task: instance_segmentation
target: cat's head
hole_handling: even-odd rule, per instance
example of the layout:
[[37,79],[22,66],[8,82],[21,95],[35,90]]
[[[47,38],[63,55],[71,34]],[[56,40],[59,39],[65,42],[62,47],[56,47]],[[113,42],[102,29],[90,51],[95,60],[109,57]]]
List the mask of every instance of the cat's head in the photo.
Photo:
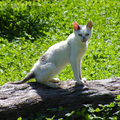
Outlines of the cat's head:
[[89,21],[87,25],[78,25],[77,21],[76,23],[75,21],[73,24],[74,29],[75,37],[83,42],[85,42],[91,37],[92,33],[92,21]]

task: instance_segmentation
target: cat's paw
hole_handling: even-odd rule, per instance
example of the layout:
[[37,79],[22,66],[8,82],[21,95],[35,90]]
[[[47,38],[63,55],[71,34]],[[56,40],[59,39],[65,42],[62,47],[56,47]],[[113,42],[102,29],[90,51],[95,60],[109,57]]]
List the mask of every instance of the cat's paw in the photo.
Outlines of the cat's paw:
[[82,85],[86,84],[85,83],[83,80],[79,80],[78,82],[77,80],[77,84]]
[[86,78],[82,78],[82,80],[85,84],[86,82]]
[[58,83],[60,80],[58,78],[54,78],[49,81],[53,83]]
[[59,78],[54,78],[54,82],[57,83],[60,81]]

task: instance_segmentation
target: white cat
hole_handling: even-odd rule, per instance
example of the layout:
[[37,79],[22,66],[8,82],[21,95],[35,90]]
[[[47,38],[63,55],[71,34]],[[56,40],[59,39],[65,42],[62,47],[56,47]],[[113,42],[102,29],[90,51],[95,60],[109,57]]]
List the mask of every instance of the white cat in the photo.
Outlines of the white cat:
[[92,33],[92,21],[88,21],[90,22],[86,25],[78,25],[77,22],[74,22],[73,25],[74,29],[74,33],[73,33],[68,37],[66,41],[63,41],[54,45],[50,47],[46,53],[44,53],[42,57],[35,63],[33,67],[27,75],[23,80],[17,82],[13,82],[13,83],[18,84],[24,83],[32,78],[35,78],[38,83],[41,83],[54,88],[57,88],[59,80],[58,78],[52,78],[61,71],[66,65],[70,63],[73,71],[75,80],[76,80],[79,85],[84,85],[84,81],[82,80],[81,73],[81,62],[82,58],[86,51],[87,47],[87,40],[91,37]]

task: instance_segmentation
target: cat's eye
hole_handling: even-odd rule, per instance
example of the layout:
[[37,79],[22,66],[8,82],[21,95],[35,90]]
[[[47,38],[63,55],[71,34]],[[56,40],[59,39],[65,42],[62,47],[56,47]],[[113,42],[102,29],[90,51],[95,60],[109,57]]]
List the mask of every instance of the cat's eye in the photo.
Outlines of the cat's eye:
[[78,35],[82,37],[82,34],[80,34]]
[[88,36],[90,34],[88,33],[85,35]]

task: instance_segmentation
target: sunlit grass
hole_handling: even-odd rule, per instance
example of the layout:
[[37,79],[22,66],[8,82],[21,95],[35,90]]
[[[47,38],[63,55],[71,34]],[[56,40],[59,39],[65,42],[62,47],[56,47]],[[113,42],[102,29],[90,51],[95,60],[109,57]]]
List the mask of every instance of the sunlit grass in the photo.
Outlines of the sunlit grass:
[[[19,1],[19,2],[14,1],[10,2],[9,1],[5,2],[1,1],[0,8],[0,15],[1,19],[0,32],[1,32],[0,36],[0,85],[3,85],[5,82],[21,80],[27,74],[34,64],[45,51],[51,46],[56,43],[67,39],[68,36],[73,32],[73,28],[72,23],[76,20],[80,25],[87,24],[89,20],[93,20],[93,34],[89,42],[87,51],[82,61],[82,76],[87,78],[87,80],[103,79],[111,77],[119,77],[120,65],[120,23],[119,18],[120,20],[119,12],[120,14],[120,2],[116,0],[117,1],[92,0],[90,1],[74,0],[74,2],[70,2],[69,0],[63,1],[39,2],[29,2],[25,1],[23,2]],[[70,65],[69,65],[59,74],[57,76],[61,80],[74,79],[72,71]]]

